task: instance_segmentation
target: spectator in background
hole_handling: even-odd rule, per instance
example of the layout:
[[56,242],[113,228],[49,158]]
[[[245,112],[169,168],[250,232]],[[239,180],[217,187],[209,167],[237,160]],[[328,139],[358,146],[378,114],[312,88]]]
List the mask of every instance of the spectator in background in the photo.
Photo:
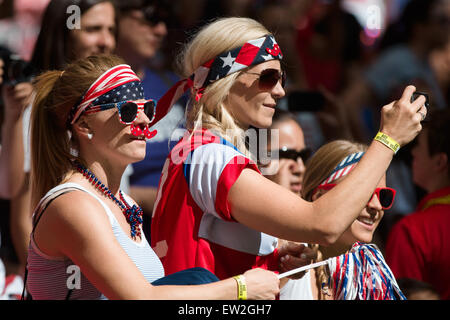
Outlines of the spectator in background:
[[2,0],[0,3],[0,44],[8,48],[24,60],[29,61],[33,50],[34,45],[40,29],[42,14],[49,2],[49,0]]
[[30,103],[32,87],[29,83],[3,83],[3,60],[0,59],[0,86],[2,98],[3,115],[1,129],[0,164],[0,198],[5,199],[9,199],[16,196],[22,186],[24,178],[24,145],[22,140],[23,134],[23,112],[26,106]]
[[449,38],[446,45],[442,48],[438,48],[433,51],[430,55],[430,64],[436,76],[438,82],[448,104],[450,100],[450,38]]
[[[1,123],[0,168],[0,198],[4,199],[8,199],[15,196],[19,189],[23,180],[24,171],[23,168],[23,144],[21,140],[22,136],[22,121],[23,109],[28,102],[29,97],[26,93],[27,87],[21,84],[14,86],[7,84],[3,84],[3,70],[4,64],[2,59],[0,59],[0,89],[2,89],[3,105],[3,115]],[[0,300],[6,300],[12,298],[8,295],[12,292],[17,293],[21,292],[11,285],[16,282],[10,280],[15,277],[12,273],[16,273],[16,270],[12,271],[7,269],[12,266],[8,256],[10,250],[5,249],[0,256]],[[3,230],[3,223],[0,227],[0,247],[5,245],[2,241],[5,235],[9,235],[8,229],[9,225],[5,223],[7,230]],[[7,212],[0,212],[1,217],[1,221],[10,221],[4,218]],[[2,259],[7,263],[6,269]],[[20,143],[13,143],[18,141]]]
[[306,147],[303,132],[295,117],[295,115],[286,111],[280,109],[276,109],[271,126],[267,132],[267,151],[273,153],[271,141],[272,137],[272,131],[277,130],[278,135],[274,136],[278,138],[276,146],[277,147],[278,159],[273,159],[267,164],[263,164],[264,172],[273,173],[265,175],[268,179],[278,184],[300,196],[302,185],[303,176],[305,171],[305,164],[311,153],[310,149]]
[[[1,299],[9,299],[8,294],[15,291],[12,284],[17,282],[9,277],[14,277],[20,272],[17,266],[17,256],[14,250],[10,230],[15,221],[10,215],[11,203],[10,199],[20,193],[25,178],[24,169],[24,144],[22,139],[24,124],[24,107],[29,103],[32,89],[30,84],[23,79],[16,81],[12,75],[5,76],[8,71],[13,70],[18,71],[18,67],[11,67],[10,58],[29,60],[39,30],[41,14],[49,0],[38,0],[34,1],[22,0],[5,0],[0,2],[0,58],[8,69],[4,73],[0,71],[0,76],[1,140],[2,149],[0,157],[0,213],[0,231],[2,243],[0,254],[4,259],[8,276],[5,294]],[[4,75],[5,79],[1,80]]]
[[360,39],[361,26],[353,15],[343,10],[341,6],[341,0],[324,1],[320,0],[306,0],[302,5],[295,4],[298,13],[296,24],[297,29],[296,42],[297,53],[303,69],[304,77],[307,87],[303,89],[316,90],[323,88],[334,94],[339,93],[353,77],[355,70],[359,70],[362,53],[362,47]]
[[440,300],[440,297],[437,291],[429,284],[415,279],[405,278],[401,278],[397,280],[399,286],[404,294],[408,300]]
[[424,128],[417,139],[417,143],[412,150],[412,167],[414,183],[425,190],[427,194],[419,203],[416,210],[395,224],[390,233],[386,246],[386,258],[394,273],[397,278],[411,278],[430,283],[439,293],[442,299],[450,299],[450,164],[450,109],[446,109],[432,112],[428,122],[424,124]]
[[[71,61],[94,54],[107,53],[112,53],[115,47],[115,31],[116,27],[115,18],[115,9],[112,2],[108,0],[51,0],[48,5],[42,17],[41,29],[32,55],[31,62],[37,73],[53,69],[61,69]],[[29,103],[24,112],[24,116],[25,166],[25,177],[21,185],[21,190],[11,201],[11,236],[19,262],[19,269],[22,270],[26,263],[27,252],[30,234],[32,229],[31,218],[29,177],[30,161],[28,132],[31,106]],[[71,5],[77,5],[80,10],[80,28],[69,29],[67,22],[72,13],[67,13],[67,8]],[[11,143],[18,144],[22,143],[22,135]],[[28,100],[32,95],[32,91],[28,90]],[[27,87],[31,87],[31,83],[26,83]]]
[[[118,39],[116,53],[123,58],[142,79],[145,97],[157,100],[175,83],[180,79],[174,73],[165,68],[166,61],[157,62],[158,59],[165,59],[160,49],[164,44],[168,31],[167,27],[172,18],[172,14],[169,2],[161,0],[115,0],[120,13],[118,24]],[[164,162],[174,144],[172,140],[175,129],[182,126],[184,117],[184,107],[181,103],[175,105],[166,117],[157,124],[152,130],[156,129],[159,134],[147,142],[147,152],[144,160],[133,164],[130,171],[130,193],[142,207],[146,218],[151,215],[156,197],[156,191]],[[144,224],[145,230],[148,231],[149,224]]]
[[[31,60],[32,65],[40,72],[61,68],[66,64],[78,59],[97,54],[108,54],[114,51],[116,44],[116,19],[115,8],[111,0],[52,0],[47,7],[42,18],[41,30],[36,43]],[[78,27],[76,23],[77,19],[72,12],[67,13],[67,9],[72,5],[76,5],[80,10],[81,15],[79,18],[80,26]]]

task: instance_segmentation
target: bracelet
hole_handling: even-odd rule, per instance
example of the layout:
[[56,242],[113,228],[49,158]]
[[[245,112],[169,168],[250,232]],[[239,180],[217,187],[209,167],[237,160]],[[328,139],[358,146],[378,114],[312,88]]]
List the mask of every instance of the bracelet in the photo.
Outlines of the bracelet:
[[238,300],[247,300],[247,288],[245,280],[245,277],[242,275],[238,275],[233,277],[236,281],[238,286]]
[[375,141],[379,141],[390,149],[396,154],[400,148],[400,145],[392,138],[388,135],[384,133],[380,132],[378,132],[374,139]]

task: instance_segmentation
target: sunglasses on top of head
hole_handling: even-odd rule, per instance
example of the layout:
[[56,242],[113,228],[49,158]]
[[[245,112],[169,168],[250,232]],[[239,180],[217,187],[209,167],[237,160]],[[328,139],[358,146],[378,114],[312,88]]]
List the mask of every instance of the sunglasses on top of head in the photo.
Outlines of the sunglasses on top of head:
[[[380,203],[383,210],[387,210],[391,208],[394,202],[396,191],[395,189],[387,187],[384,187],[380,188],[376,188],[369,201],[370,202],[373,198],[376,195]],[[336,186],[336,184],[325,184],[323,185],[319,185],[316,189],[329,190]]]
[[128,101],[121,101],[121,102],[96,105],[88,108],[85,112],[87,114],[93,113],[110,109],[115,107],[118,109],[119,121],[123,124],[127,125],[131,124],[136,120],[137,116],[139,110],[143,111],[145,115],[150,119],[150,123],[155,119],[156,113],[156,102],[151,99],[142,102]]
[[262,90],[269,90],[276,86],[276,84],[280,81],[281,81],[281,85],[284,89],[286,81],[286,75],[284,71],[281,71],[277,69],[266,69],[261,72],[262,73],[248,72],[244,72],[250,74],[257,75],[259,76],[258,80],[259,88]]

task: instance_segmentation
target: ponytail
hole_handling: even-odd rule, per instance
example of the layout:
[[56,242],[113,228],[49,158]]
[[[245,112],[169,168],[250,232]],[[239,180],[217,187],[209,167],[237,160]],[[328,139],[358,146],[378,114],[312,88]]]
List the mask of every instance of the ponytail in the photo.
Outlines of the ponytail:
[[94,81],[108,69],[124,62],[120,58],[113,56],[99,55],[79,60],[67,66],[64,71],[48,71],[38,76],[34,82],[35,96],[32,107],[31,116],[31,172],[32,202],[33,208],[47,191],[68,179],[73,172],[72,160],[84,161],[71,153],[72,148],[76,149],[78,144],[76,136],[72,134],[71,127],[67,120],[72,109]]
[[32,156],[31,167],[31,181],[33,193],[32,198],[33,206],[49,190],[54,186],[58,184],[62,179],[61,174],[69,170],[71,166],[70,157],[67,153],[69,142],[68,135],[53,112],[59,107],[55,100],[55,95],[53,91],[61,77],[62,71],[49,71],[36,78],[35,82],[35,90],[36,94],[34,100],[31,115],[31,152]]

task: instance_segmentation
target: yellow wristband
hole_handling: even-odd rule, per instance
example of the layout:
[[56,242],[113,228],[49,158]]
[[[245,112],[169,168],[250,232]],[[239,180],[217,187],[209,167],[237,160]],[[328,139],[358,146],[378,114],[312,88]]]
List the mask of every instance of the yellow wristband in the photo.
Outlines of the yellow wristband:
[[236,280],[238,287],[238,300],[247,300],[247,288],[245,280],[245,277],[242,275],[232,277]]
[[374,139],[375,140],[380,142],[392,150],[393,150],[395,154],[400,148],[400,146],[396,141],[386,134],[381,132],[378,132]]

